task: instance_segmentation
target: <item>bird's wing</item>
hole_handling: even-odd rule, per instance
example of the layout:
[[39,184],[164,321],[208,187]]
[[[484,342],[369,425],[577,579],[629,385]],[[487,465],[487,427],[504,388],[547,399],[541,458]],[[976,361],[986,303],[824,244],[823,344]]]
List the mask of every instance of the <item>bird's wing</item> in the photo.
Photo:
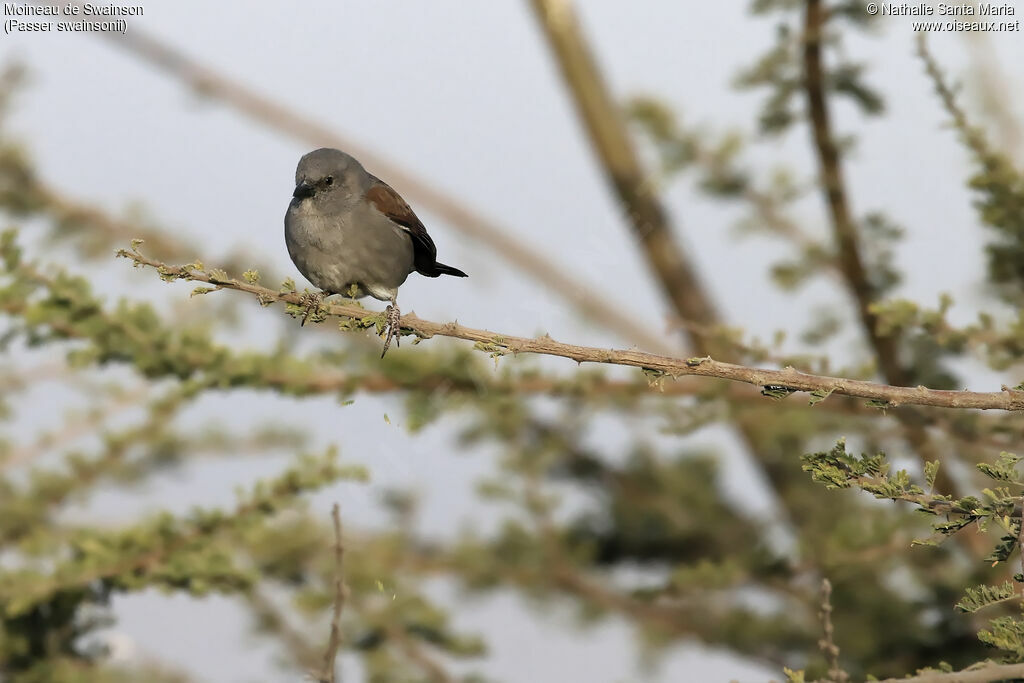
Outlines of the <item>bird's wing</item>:
[[365,195],[367,200],[388,218],[407,232],[412,240],[414,249],[414,265],[416,270],[424,274],[430,274],[436,269],[436,248],[426,229],[410,207],[392,187],[372,176],[373,183]]

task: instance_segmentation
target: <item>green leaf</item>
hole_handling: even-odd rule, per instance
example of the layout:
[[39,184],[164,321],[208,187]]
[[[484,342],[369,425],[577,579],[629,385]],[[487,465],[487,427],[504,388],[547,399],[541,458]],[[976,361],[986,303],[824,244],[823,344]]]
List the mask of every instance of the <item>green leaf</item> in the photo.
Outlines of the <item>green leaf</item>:
[[983,630],[978,633],[978,638],[985,644],[1011,653],[1016,660],[1024,659],[1024,621],[1008,616],[992,619],[991,630]]
[[813,406],[825,400],[833,393],[834,389],[824,390],[819,389],[810,393],[809,405]]
[[998,586],[981,585],[973,588],[966,588],[964,597],[956,604],[956,608],[966,613],[974,613],[984,608],[1010,599],[1016,596],[1016,591],[1011,581],[1007,581]]
[[930,490],[934,489],[935,483],[940,466],[940,462],[938,460],[926,462],[924,468],[926,484]]

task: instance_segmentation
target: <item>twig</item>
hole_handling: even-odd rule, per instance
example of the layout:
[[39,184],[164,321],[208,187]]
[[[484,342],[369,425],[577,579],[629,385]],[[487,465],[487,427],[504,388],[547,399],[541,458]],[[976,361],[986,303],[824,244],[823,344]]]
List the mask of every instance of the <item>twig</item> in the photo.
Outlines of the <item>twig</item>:
[[335,540],[334,549],[335,563],[334,586],[335,592],[329,642],[324,658],[323,673],[320,679],[321,683],[335,683],[336,677],[336,658],[341,643],[340,620],[347,592],[343,576],[343,557],[344,549],[342,539],[342,531],[339,506],[336,502],[332,509],[332,516]]
[[975,668],[971,668],[956,672],[931,672],[923,673],[913,677],[884,679],[878,683],[991,683],[997,681],[1015,680],[1024,677],[1024,664],[1003,664],[989,663]]
[[[890,386],[872,382],[802,373],[791,367],[780,370],[756,368],[716,361],[708,357],[684,359],[632,350],[601,349],[558,342],[546,335],[536,338],[517,337],[464,326],[456,322],[438,323],[421,319],[413,313],[401,317],[402,333],[412,333],[425,340],[436,335],[473,341],[479,350],[498,355],[529,353],[568,358],[579,363],[590,362],[641,368],[666,377],[695,376],[713,377],[765,387],[780,387],[794,391],[817,392],[821,397],[832,393],[877,401],[881,407],[895,407],[903,405],[924,405],[950,408],[1024,410],[1024,392],[1005,387],[999,392],[956,391]],[[192,265],[169,266],[137,252],[121,249],[117,255],[131,260],[138,266],[147,266],[158,270],[163,278],[209,283],[220,289],[233,289],[257,296],[263,303],[282,302],[304,307],[306,300],[301,293],[276,291],[256,284],[217,277]],[[382,314],[351,303],[321,304],[323,315],[358,321],[368,327],[382,322]]]
[[946,111],[953,118],[955,129],[963,135],[966,143],[978,157],[983,158],[990,156],[992,152],[987,142],[977,129],[970,124],[964,111],[957,101],[956,95],[952,87],[948,84],[940,66],[928,48],[926,36],[922,33],[917,35],[917,54],[924,64],[926,72],[930,79]]
[[823,579],[821,593],[822,602],[820,615],[824,636],[819,642],[819,646],[823,653],[829,666],[828,680],[833,683],[845,683],[849,680],[849,676],[841,667],[839,661],[839,649],[834,640],[834,628],[832,620],[832,614],[833,608],[830,601],[832,589],[829,579]]

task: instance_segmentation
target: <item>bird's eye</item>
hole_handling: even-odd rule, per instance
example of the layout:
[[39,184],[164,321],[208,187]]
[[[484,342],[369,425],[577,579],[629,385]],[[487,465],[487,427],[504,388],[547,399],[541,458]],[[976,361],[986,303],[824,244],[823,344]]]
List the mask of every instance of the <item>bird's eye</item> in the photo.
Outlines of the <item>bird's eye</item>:
[[328,175],[324,180],[325,184],[328,186],[332,185],[334,180],[333,176]]

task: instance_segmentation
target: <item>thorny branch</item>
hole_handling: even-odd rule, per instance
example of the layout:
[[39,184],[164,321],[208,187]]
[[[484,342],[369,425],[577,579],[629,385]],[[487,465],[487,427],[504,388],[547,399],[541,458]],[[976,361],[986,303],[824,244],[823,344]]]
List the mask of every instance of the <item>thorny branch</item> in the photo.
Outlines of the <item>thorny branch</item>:
[[[413,313],[401,317],[402,333],[425,339],[435,336],[451,337],[475,342],[477,349],[499,356],[510,354],[529,353],[567,358],[581,363],[588,362],[635,367],[666,377],[697,376],[712,377],[790,392],[795,391],[814,392],[819,399],[834,393],[870,400],[885,408],[906,405],[921,405],[954,408],[1024,411],[1024,391],[1004,387],[999,392],[984,392],[937,390],[924,387],[898,387],[865,381],[803,373],[791,367],[780,370],[756,368],[717,361],[709,357],[684,359],[632,350],[602,349],[559,342],[546,335],[536,338],[517,337],[463,326],[456,322],[438,323],[420,319]],[[262,303],[281,302],[301,307],[307,307],[307,298],[298,292],[272,290],[260,285],[215,275],[200,268],[198,264],[171,266],[147,257],[136,251],[121,249],[117,255],[131,260],[138,266],[153,267],[167,280],[178,279],[208,283],[219,289],[233,289],[257,296]],[[368,310],[354,303],[339,302],[321,305],[319,314],[341,318],[362,328],[384,326],[383,314]]]

